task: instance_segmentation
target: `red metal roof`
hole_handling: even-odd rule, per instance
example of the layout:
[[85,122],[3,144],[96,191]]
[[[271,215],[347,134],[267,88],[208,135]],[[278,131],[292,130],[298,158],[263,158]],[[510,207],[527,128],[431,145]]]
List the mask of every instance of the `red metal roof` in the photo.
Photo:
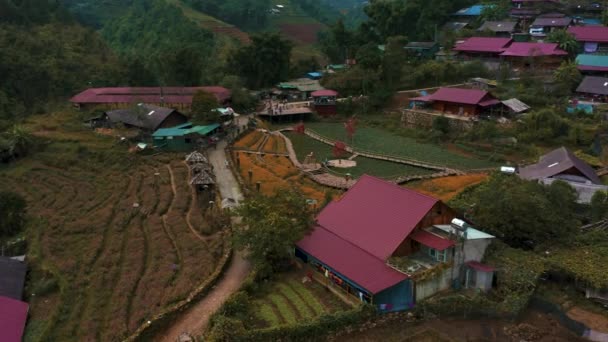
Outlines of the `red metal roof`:
[[323,209],[317,218],[317,222],[322,226],[340,237],[382,260],[386,260],[397,248],[439,200],[368,175],[363,175],[355,185],[338,201],[331,203]]
[[608,27],[604,26],[575,26],[568,28],[568,32],[572,33],[577,41],[586,42],[608,42]]
[[577,68],[581,71],[593,71],[608,72],[608,67],[596,66],[578,65]]
[[398,283],[407,279],[408,275],[398,272],[386,265],[384,261],[345,240],[321,226],[317,226],[310,235],[305,236],[301,241],[297,243],[297,246],[336,271],[351,281],[368,291],[374,294],[393,286]]
[[465,264],[472,268],[479,271],[486,272],[492,272],[496,269],[494,267],[487,265],[481,263],[476,261],[469,261]]
[[505,56],[521,57],[540,56],[564,56],[568,54],[568,53],[558,48],[558,44],[554,43],[545,43],[523,42],[515,42],[507,49],[500,55]]
[[499,53],[503,52],[512,40],[509,38],[483,37],[472,37],[467,39],[463,42],[456,45],[453,49],[454,51],[469,52],[482,52]]
[[491,100],[487,97],[492,96],[486,91],[476,89],[454,88],[440,88],[434,93],[430,97],[430,101],[438,101],[458,103],[465,104],[469,104],[476,105],[483,101]]
[[446,249],[456,244],[451,240],[443,238],[431,233],[424,230],[420,230],[413,234],[410,238],[424,245],[435,249],[441,251]]
[[311,96],[315,97],[324,96],[337,96],[338,94],[338,92],[333,90],[325,89],[323,90],[319,90],[311,93]]
[[70,102],[83,104],[88,103],[132,103],[136,102],[149,103],[181,103],[188,104],[192,103],[192,98],[195,93],[200,90],[206,91],[215,95],[219,102],[224,102],[229,99],[231,95],[231,91],[223,87],[215,86],[207,86],[205,87],[126,87],[102,88],[90,88],[76,95],[70,99]]
[[7,297],[0,296],[0,341],[5,342],[21,342],[27,319],[28,307],[27,303]]

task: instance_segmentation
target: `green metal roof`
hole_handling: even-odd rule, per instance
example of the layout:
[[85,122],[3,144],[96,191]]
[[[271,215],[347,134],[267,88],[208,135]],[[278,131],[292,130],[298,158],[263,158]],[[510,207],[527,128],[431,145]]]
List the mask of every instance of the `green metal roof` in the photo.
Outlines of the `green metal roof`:
[[203,126],[194,126],[190,123],[191,124],[185,124],[178,126],[170,128],[166,128],[158,129],[153,135],[154,138],[158,138],[172,136],[181,136],[193,133],[197,133],[201,135],[205,135],[212,131],[216,129],[221,126],[218,124],[214,124]]
[[579,54],[576,58],[576,63],[579,65],[591,66],[602,67],[608,67],[608,55],[597,55],[583,54]]

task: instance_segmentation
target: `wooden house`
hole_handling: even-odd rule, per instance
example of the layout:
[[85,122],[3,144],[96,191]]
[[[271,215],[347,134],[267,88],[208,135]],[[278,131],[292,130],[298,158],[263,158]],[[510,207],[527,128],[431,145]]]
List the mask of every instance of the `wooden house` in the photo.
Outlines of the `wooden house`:
[[586,54],[579,54],[576,58],[576,62],[578,70],[582,73],[587,75],[602,76],[608,76],[608,55]]
[[568,28],[568,32],[572,34],[580,45],[580,51],[586,54],[608,54],[608,27],[604,26],[575,26]]
[[465,117],[473,117],[492,110],[496,106],[500,105],[500,101],[486,91],[477,89],[453,88],[441,88],[431,95],[418,97],[410,99],[411,102],[420,103],[424,103],[435,111],[443,113],[452,114]]
[[463,282],[468,267],[466,263],[472,261],[480,262],[487,246],[494,237],[482,232],[469,234],[473,239],[464,238],[467,234],[457,233],[451,224],[456,216],[455,211],[439,200],[373,177],[365,175],[340,199],[326,206],[317,217],[313,231],[296,244],[295,254],[314,277],[332,290],[354,301],[360,301],[374,304],[382,311],[397,311],[411,309],[416,302],[448,288],[456,281]]
[[127,108],[138,103],[142,103],[165,107],[176,108],[182,110],[189,110],[191,106],[194,94],[198,91],[205,91],[214,94],[220,104],[230,103],[231,91],[223,87],[215,86],[204,86],[202,87],[122,87],[100,88],[90,88],[72,97],[69,101],[74,104],[77,108],[86,109],[102,108],[107,109],[116,109]]
[[492,32],[496,37],[511,38],[512,34],[517,30],[518,22],[514,21],[485,21],[478,29],[477,31],[482,32]]
[[539,17],[535,19],[530,26],[529,31],[530,35],[534,37],[545,37],[550,33],[556,30],[565,29],[570,26],[572,22],[572,18],[563,16],[565,17]]
[[453,50],[458,53],[458,56],[463,59],[478,59],[476,58],[494,59],[498,60],[500,58],[500,54],[505,51],[512,42],[511,38],[489,37],[473,37],[457,42]]

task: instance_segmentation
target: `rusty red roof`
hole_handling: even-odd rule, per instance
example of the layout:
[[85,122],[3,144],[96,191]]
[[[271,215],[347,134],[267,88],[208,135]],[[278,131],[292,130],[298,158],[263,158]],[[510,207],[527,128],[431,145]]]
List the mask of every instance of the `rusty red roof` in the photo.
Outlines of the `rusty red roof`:
[[434,101],[439,101],[456,103],[476,105],[480,104],[483,101],[487,101],[493,99],[490,94],[486,91],[476,89],[454,88],[440,88],[434,93],[430,96],[429,100]]
[[21,342],[27,319],[28,307],[27,303],[7,297],[0,296],[0,341],[5,342]]
[[440,237],[434,234],[424,230],[420,230],[411,236],[411,239],[420,243],[426,246],[430,247],[439,251],[442,251],[450,247],[455,245],[454,241]]
[[476,261],[469,261],[465,264],[472,268],[479,271],[484,272],[491,272],[495,270],[495,268],[489,265],[484,264]]
[[467,52],[480,52],[499,53],[503,52],[506,48],[513,40],[509,38],[483,37],[471,37],[456,45],[453,49],[454,51]]
[[558,44],[554,43],[523,42],[515,42],[507,49],[500,55],[503,56],[521,57],[542,56],[564,56],[568,54],[567,52],[562,50],[558,48]]
[[413,230],[416,226],[439,200],[368,175],[363,175],[355,185],[338,201],[330,203],[317,217],[317,222],[330,231],[380,259],[386,260]]
[[586,42],[608,42],[608,27],[604,26],[574,26],[569,28],[568,27],[568,32],[575,36],[577,41]]
[[224,102],[229,99],[231,95],[231,91],[223,87],[215,86],[205,86],[203,87],[125,87],[101,88],[90,88],[76,95],[70,99],[70,102],[82,104],[109,103],[134,103],[138,102],[145,103],[176,103],[191,104],[193,95],[198,91],[201,90],[214,94],[220,103]]
[[408,276],[393,269],[386,265],[385,261],[380,259],[347,241],[321,226],[317,226],[310,235],[305,236],[297,245],[300,248],[305,251],[310,255],[322,262],[344,277],[368,291],[374,294],[393,286],[398,283],[407,279]]

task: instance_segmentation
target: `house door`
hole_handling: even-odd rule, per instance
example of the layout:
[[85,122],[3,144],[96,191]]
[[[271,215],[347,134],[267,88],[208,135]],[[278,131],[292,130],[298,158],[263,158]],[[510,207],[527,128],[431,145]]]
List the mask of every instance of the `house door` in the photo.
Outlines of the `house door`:
[[477,284],[476,285],[477,276],[477,272],[473,269],[469,268],[468,270],[467,268],[466,279],[466,288],[476,288]]

